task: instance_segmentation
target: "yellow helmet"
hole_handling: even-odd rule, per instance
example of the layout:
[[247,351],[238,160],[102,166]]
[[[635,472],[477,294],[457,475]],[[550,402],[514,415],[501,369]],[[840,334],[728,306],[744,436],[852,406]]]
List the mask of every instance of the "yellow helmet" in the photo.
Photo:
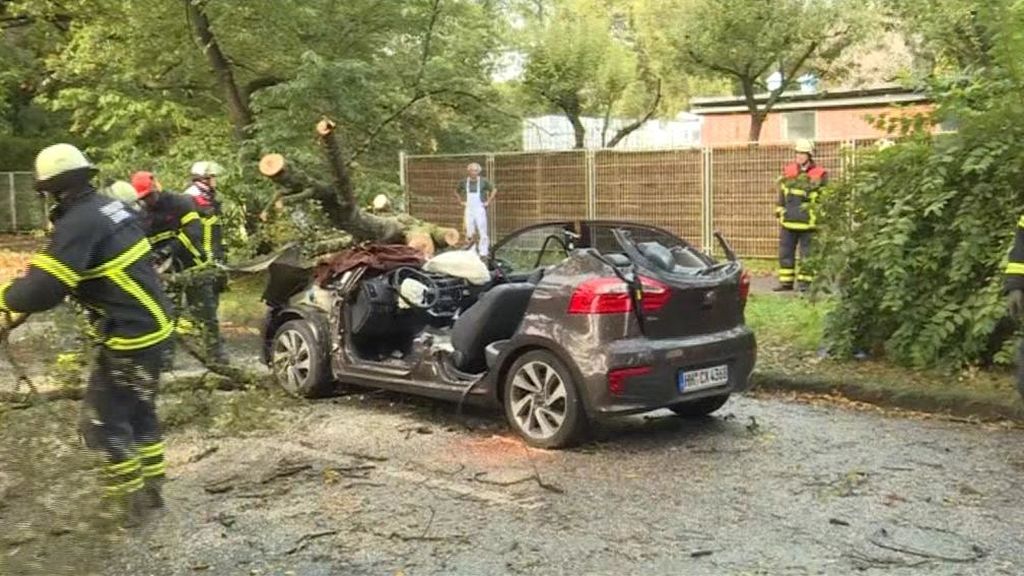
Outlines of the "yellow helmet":
[[35,178],[38,183],[46,183],[59,176],[77,171],[85,171],[90,175],[95,171],[95,167],[78,148],[70,144],[60,143],[44,148],[37,156],[35,160]]
[[814,154],[814,144],[811,140],[807,139],[798,139],[795,143],[794,148],[795,152],[799,153]]
[[119,200],[127,205],[134,205],[137,201],[137,193],[134,187],[127,181],[120,180],[111,184],[106,190],[106,194],[112,198]]

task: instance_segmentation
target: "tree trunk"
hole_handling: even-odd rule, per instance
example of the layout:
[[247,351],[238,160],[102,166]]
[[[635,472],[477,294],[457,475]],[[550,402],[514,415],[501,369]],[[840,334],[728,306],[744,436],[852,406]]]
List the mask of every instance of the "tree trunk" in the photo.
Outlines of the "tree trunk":
[[766,115],[761,111],[757,111],[750,115],[751,119],[750,128],[748,136],[748,142],[759,142],[760,136],[765,118]]
[[419,248],[429,257],[436,249],[457,245],[460,240],[459,231],[426,223],[404,214],[386,216],[374,214],[359,207],[340,140],[334,132],[335,124],[325,119],[318,124],[317,131],[325,151],[325,155],[332,177],[332,184],[324,184],[286,165],[284,157],[278,154],[265,155],[260,162],[260,172],[286,191],[281,199],[286,202],[308,198],[317,199],[334,226],[351,236],[344,238],[344,244],[372,241],[387,243],[404,243]]
[[187,12],[194,34],[200,43],[217,80],[219,86],[224,94],[230,119],[232,123],[236,137],[240,140],[248,139],[250,127],[253,123],[253,116],[248,99],[240,89],[235,79],[232,67],[219,45],[211,29],[209,20],[204,10],[203,3],[199,0],[184,0]]

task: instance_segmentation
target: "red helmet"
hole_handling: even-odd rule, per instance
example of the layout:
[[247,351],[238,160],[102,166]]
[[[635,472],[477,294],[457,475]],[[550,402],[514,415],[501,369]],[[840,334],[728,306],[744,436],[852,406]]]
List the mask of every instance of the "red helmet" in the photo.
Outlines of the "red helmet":
[[155,188],[155,177],[153,173],[146,171],[140,171],[135,173],[131,177],[131,183],[135,190],[138,199],[146,198]]

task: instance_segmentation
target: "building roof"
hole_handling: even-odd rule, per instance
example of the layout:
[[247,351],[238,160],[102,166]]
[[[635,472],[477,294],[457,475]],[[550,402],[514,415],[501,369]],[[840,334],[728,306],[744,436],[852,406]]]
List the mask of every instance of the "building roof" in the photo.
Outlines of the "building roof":
[[[803,110],[830,108],[849,108],[897,104],[923,103],[932,101],[929,96],[921,92],[900,87],[882,87],[878,88],[807,93],[803,92],[784,92],[773,107],[772,111]],[[723,97],[701,97],[691,99],[691,112],[700,115],[727,114],[740,112],[744,113],[748,112],[747,104],[743,96],[725,96]],[[767,101],[770,95],[765,93],[755,96],[756,102],[762,104]]]

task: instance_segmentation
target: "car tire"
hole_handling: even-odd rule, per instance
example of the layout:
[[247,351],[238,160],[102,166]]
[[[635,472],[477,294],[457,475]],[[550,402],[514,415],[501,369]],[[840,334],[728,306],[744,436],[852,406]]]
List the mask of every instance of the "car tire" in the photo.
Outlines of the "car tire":
[[676,415],[685,418],[698,418],[706,416],[721,408],[730,398],[729,394],[707,397],[696,400],[675,405],[670,408]]
[[581,400],[570,370],[553,354],[545,350],[535,350],[525,354],[516,360],[506,374],[503,390],[503,401],[507,420],[515,432],[531,446],[548,449],[569,447],[578,442],[583,435],[587,423]]
[[271,369],[278,384],[288,393],[296,397],[314,398],[322,396],[330,391],[332,382],[327,358],[308,321],[301,319],[286,321],[276,330],[271,347]]

